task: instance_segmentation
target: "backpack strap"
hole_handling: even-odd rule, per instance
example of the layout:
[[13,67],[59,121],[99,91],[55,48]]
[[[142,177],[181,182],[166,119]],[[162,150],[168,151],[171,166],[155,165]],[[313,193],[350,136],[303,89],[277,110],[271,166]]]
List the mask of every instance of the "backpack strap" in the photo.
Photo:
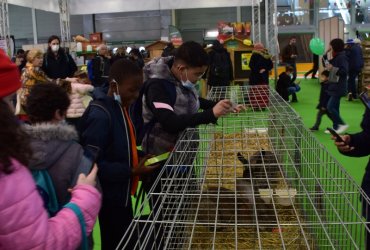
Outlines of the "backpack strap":
[[96,100],[95,100],[91,102],[89,106],[93,106],[98,107],[104,111],[107,115],[109,119],[109,129],[111,129],[112,121],[112,120],[111,116],[109,112],[103,105],[100,101]]
[[79,207],[75,203],[69,202],[63,207],[71,209],[74,212],[78,219],[81,227],[82,241],[81,248],[84,250],[88,250],[88,246],[86,229],[86,225],[85,220],[81,211]]

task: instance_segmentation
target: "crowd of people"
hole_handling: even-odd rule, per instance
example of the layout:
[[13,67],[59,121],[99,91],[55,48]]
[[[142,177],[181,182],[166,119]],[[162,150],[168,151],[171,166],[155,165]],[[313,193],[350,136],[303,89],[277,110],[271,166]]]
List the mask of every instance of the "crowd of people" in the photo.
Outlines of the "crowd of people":
[[[0,142],[0,158],[0,248],[8,249],[49,248],[61,249],[92,248],[94,244],[90,235],[98,215],[100,224],[102,249],[115,249],[133,219],[132,196],[138,192],[139,184],[147,192],[151,189],[163,166],[159,164],[145,166],[148,158],[172,151],[182,131],[203,124],[216,123],[218,118],[232,112],[240,112],[244,107],[225,99],[215,102],[201,98],[194,85],[204,77],[210,86],[228,86],[233,80],[233,69],[229,54],[217,40],[208,54],[201,45],[195,42],[186,42],[176,49],[169,43],[162,56],[145,63],[141,52],[134,48],[127,54],[125,49],[119,48],[114,56],[110,56],[107,46],[103,44],[98,47],[97,54],[88,65],[88,72],[78,72],[74,60],[60,45],[60,38],[51,35],[46,53],[36,49],[27,51],[19,50],[12,60],[0,51]],[[320,74],[321,86],[317,117],[311,131],[317,131],[325,113],[333,122],[333,129],[342,134],[349,127],[340,116],[340,99],[349,92],[351,99],[357,98],[355,80],[363,63],[356,41],[348,41],[346,47],[342,39],[332,39],[330,47],[324,59],[325,70]],[[285,101],[296,102],[300,86],[296,81],[296,60],[298,52],[293,36],[283,52],[283,58],[286,64],[285,71],[280,74],[277,84],[277,91]],[[263,44],[255,43],[249,63],[250,71],[250,85],[269,85],[269,73],[273,67],[273,58]],[[362,123],[363,133],[342,136],[344,143],[335,143],[341,152],[349,156],[369,155],[369,110],[367,110]],[[370,175],[367,170],[362,188],[370,195],[370,189],[367,183]],[[46,192],[40,180],[51,183],[52,188]],[[311,72],[314,79],[317,69],[317,64]],[[361,60],[351,61],[353,56]],[[153,203],[151,209],[156,209]]]
[[[92,64],[93,69],[99,69],[90,83],[87,74],[80,73],[70,55],[60,47],[60,38],[53,36],[49,40],[49,47],[45,54],[35,48],[26,52],[26,63],[20,74],[18,66],[24,62],[16,57],[17,65],[0,51],[0,78],[2,83],[0,87],[0,141],[5,142],[0,144],[0,188],[2,192],[0,199],[0,248],[11,249],[47,248],[64,249],[81,249],[93,247],[92,237],[85,239],[91,232],[99,213],[102,249],[115,249],[133,218],[131,198],[138,190],[138,181],[142,180],[146,191],[151,188],[162,166],[158,164],[145,166],[145,161],[155,155],[171,152],[182,130],[202,124],[216,123],[218,118],[231,112],[238,112],[244,108],[240,105],[235,106],[228,99],[215,102],[200,98],[195,88],[197,81],[203,77],[209,65],[209,56],[199,43],[187,41],[177,49],[174,56],[162,57],[145,64],[136,50],[132,51],[133,61],[122,54],[122,58],[109,58],[106,46],[101,45]],[[142,109],[140,115],[145,129],[138,128],[132,108],[139,105]],[[92,157],[92,149],[97,149],[98,154]],[[140,131],[143,135],[140,141],[137,135]],[[141,143],[143,151],[136,149]],[[46,187],[39,181],[49,183]],[[14,103],[20,111],[16,112]],[[54,197],[56,205],[51,204]]]

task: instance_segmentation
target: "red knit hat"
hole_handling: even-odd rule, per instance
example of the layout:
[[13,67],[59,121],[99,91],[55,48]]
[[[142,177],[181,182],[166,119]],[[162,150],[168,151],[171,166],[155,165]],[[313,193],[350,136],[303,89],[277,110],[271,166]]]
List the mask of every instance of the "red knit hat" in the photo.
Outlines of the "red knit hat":
[[6,55],[2,49],[0,49],[0,99],[9,95],[17,91],[21,86],[20,73],[19,75],[18,67],[13,63],[11,61],[7,55]]
[[254,50],[259,51],[264,51],[265,49],[264,45],[261,43],[258,43],[254,44]]

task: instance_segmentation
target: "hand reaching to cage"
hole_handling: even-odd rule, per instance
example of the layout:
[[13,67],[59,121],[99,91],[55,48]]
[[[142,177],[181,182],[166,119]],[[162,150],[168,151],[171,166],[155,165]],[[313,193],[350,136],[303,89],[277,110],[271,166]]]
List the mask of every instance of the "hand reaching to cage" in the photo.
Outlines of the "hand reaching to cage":
[[235,104],[231,107],[233,108],[233,112],[236,113],[240,113],[242,111],[246,110],[245,106],[240,104]]
[[155,170],[160,167],[160,164],[155,164],[146,166],[145,163],[147,160],[155,156],[152,155],[147,155],[140,159],[139,163],[136,167],[131,169],[131,171],[132,175],[137,176],[149,174],[153,172]]
[[233,112],[233,105],[231,101],[226,99],[218,102],[213,108],[213,113],[216,118],[218,118],[231,112],[232,110]]
[[336,147],[337,145],[338,150],[345,153],[354,150],[354,147],[349,146],[350,140],[350,136],[348,135],[341,135],[343,136],[339,136],[342,138],[343,142],[339,142],[335,141],[337,139],[333,136],[331,137],[335,142]]

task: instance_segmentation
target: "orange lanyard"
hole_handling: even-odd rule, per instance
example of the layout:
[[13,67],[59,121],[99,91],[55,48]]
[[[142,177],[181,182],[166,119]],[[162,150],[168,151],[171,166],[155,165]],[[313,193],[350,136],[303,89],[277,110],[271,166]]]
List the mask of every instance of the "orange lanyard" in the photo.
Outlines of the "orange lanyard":
[[[129,116],[126,108],[123,109],[128,125],[131,144],[130,142],[131,149],[132,163],[132,168],[134,168],[138,167],[139,160],[138,157],[136,142],[136,139],[134,131],[134,127],[131,120]],[[136,192],[138,185],[139,180],[139,176],[134,176],[133,178],[132,176],[131,195],[134,195]]]

